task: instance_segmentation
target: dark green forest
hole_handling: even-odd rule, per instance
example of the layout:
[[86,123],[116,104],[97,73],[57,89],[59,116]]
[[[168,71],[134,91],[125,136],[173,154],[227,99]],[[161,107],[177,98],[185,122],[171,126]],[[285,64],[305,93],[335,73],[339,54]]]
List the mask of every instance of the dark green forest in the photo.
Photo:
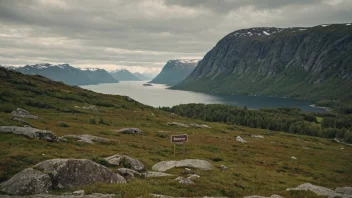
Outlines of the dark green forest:
[[241,108],[234,106],[218,104],[182,104],[170,108],[165,106],[160,109],[190,118],[200,119],[205,121],[226,123],[232,125],[239,125],[254,128],[266,129],[276,131],[282,131],[290,133],[328,138],[335,138],[342,139],[346,142],[352,142],[352,115],[347,113],[325,113],[321,114],[304,112],[297,108],[278,108],[270,109],[248,110],[247,107]]

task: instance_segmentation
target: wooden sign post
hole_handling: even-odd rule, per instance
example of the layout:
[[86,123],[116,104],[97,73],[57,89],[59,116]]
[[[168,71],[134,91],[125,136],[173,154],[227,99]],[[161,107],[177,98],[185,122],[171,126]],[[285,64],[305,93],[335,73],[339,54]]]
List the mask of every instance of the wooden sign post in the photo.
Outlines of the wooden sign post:
[[188,137],[187,134],[182,134],[184,135],[172,135],[171,138],[171,143],[174,144],[174,158],[175,160],[176,150],[176,144],[183,144],[187,142],[188,141]]

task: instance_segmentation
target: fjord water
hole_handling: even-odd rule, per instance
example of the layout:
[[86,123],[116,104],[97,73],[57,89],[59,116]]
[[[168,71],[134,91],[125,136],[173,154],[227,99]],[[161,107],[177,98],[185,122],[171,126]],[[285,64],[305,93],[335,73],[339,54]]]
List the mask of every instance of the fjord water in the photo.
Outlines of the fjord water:
[[188,91],[175,90],[167,89],[167,85],[153,84],[153,86],[144,86],[142,85],[148,81],[122,81],[119,83],[112,83],[93,85],[81,86],[82,88],[94,91],[99,93],[121,95],[128,96],[141,103],[155,107],[160,107],[165,106],[169,107],[181,104],[193,103],[216,104],[227,104],[242,107],[246,106],[250,109],[270,108],[285,107],[299,108],[308,112],[325,112],[325,110],[323,109],[310,106],[312,103],[308,101],[294,99],[259,96],[253,96],[237,95],[231,96],[213,95]]

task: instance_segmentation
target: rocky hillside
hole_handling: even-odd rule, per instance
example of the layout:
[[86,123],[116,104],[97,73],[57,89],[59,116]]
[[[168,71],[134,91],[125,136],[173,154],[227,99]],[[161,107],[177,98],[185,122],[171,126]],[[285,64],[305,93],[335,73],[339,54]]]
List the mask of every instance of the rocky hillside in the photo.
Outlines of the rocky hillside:
[[162,71],[150,82],[153,83],[160,84],[175,85],[182,81],[183,80],[194,70],[197,65],[199,60],[192,60],[179,59],[175,60],[169,60],[163,68]]
[[238,30],[229,34],[219,41],[214,48],[210,50],[200,62],[195,70],[190,74],[186,80],[173,88],[219,94],[237,94],[264,95],[299,98],[314,100],[350,100],[352,96],[352,82],[352,24],[331,24],[305,28],[254,28]]
[[125,69],[120,69],[122,70],[116,70],[109,73],[117,80],[120,81],[138,81],[142,80],[140,79],[133,74],[129,71]]
[[34,75],[40,75],[51,79],[55,81],[60,81],[70,85],[86,85],[104,83],[114,83],[119,82],[113,78],[106,70],[100,69],[91,68],[85,69],[81,69],[73,67],[68,64],[64,64],[54,65],[47,63],[43,64],[27,65],[23,67],[11,67],[9,68],[20,72],[25,74]]
[[[309,197],[319,197],[315,194],[333,197],[346,197],[351,195],[350,187],[338,188],[352,185],[351,157],[352,147],[326,139],[279,132],[266,129],[256,129],[220,122],[207,122],[182,116],[140,104],[129,97],[97,93],[74,86],[69,86],[40,76],[26,75],[0,67],[0,197],[39,197],[43,198],[124,197],[178,197],[244,197],[249,198],[253,195],[261,195],[267,197],[276,194],[286,198]],[[175,156],[173,146],[170,142],[171,135],[188,134],[188,142],[183,145],[176,145]],[[223,119],[223,114],[219,114],[219,108],[209,114],[214,118]],[[193,109],[187,112],[198,115],[199,109]],[[247,124],[259,122],[257,116]],[[320,127],[320,123],[310,123],[312,127]],[[294,191],[304,189],[313,191]],[[323,121],[329,117],[319,118]],[[208,119],[206,114],[202,119]]]

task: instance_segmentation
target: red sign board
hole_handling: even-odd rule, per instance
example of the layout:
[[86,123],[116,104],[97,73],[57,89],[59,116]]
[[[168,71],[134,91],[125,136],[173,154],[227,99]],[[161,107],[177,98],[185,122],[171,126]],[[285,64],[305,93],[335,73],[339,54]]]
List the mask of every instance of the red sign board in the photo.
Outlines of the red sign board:
[[184,135],[172,135],[171,138],[171,143],[176,144],[180,144],[184,143],[188,141],[188,137],[187,134],[182,134]]

